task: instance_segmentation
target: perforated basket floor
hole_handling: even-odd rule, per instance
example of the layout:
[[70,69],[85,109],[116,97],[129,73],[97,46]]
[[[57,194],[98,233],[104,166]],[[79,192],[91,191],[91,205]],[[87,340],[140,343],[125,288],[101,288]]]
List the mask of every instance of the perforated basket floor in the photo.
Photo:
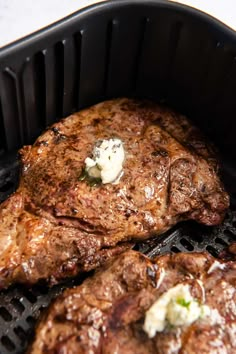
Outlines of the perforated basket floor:
[[[49,289],[44,286],[37,285],[31,288],[27,288],[23,286],[16,286],[4,291],[0,292],[0,354],[19,354],[25,352],[29,342],[32,338],[36,321],[43,310],[55,296],[62,292],[64,288],[78,284],[83,280],[81,276],[62,284]],[[140,251],[151,257],[168,252],[178,252],[207,251],[213,255],[216,256],[227,246],[236,240],[236,205],[234,196],[236,191],[234,185],[236,174],[233,169],[225,164],[224,173],[224,181],[231,195],[231,209],[227,214],[223,224],[216,227],[208,227],[200,225],[194,222],[185,222],[179,224],[163,235],[135,246],[135,249]],[[13,154],[0,160],[0,202],[7,198],[8,195],[13,192],[18,181],[18,171],[19,169],[16,156]]]

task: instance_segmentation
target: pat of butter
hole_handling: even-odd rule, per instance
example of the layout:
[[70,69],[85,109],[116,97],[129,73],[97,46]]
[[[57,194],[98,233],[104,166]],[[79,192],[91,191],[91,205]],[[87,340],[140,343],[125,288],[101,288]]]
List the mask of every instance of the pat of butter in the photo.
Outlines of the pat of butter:
[[112,183],[117,184],[122,174],[123,164],[125,158],[125,154],[122,141],[117,138],[111,139],[98,141],[92,152],[92,158],[87,157],[85,160],[86,170],[89,176],[96,178],[100,178],[103,184]]
[[144,325],[144,331],[148,334],[149,338],[153,338],[156,334],[156,332],[162,332],[168,324],[172,326],[180,326],[189,325],[195,321],[200,317],[203,317],[209,314],[209,307],[205,305],[201,305],[197,300],[192,297],[190,290],[188,285],[179,284],[174,287],[170,289],[165,293],[161,295],[159,299],[154,303],[146,313]]

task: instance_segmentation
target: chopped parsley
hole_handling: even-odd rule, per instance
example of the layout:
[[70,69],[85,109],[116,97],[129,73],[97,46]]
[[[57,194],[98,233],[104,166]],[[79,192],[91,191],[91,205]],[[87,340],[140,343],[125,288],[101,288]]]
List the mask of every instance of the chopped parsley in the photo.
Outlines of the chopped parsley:
[[92,187],[92,186],[96,186],[100,184],[101,184],[102,181],[101,178],[99,178],[93,177],[89,175],[85,168],[83,168],[80,175],[78,179],[80,181],[86,181],[88,185]]
[[189,308],[189,306],[191,302],[192,301],[187,301],[183,298],[180,298],[176,300],[177,304],[178,304],[184,307]]

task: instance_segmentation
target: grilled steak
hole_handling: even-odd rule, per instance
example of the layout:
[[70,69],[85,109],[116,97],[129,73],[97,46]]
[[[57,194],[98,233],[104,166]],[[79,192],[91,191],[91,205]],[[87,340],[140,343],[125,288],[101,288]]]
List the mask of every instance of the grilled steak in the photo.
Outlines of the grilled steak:
[[[36,338],[28,353],[35,354],[46,353],[50,354],[63,353],[115,353],[119,354],[138,353],[158,353],[162,354],[193,353],[199,354],[236,353],[236,345],[235,335],[236,327],[236,263],[220,261],[205,253],[189,253],[169,254],[157,257],[153,262],[136,251],[127,251],[82,284],[74,289],[68,289],[55,301],[44,315],[36,330]],[[144,321],[147,311],[159,297],[178,284],[188,285],[195,299],[209,309],[209,313],[188,325],[167,326],[164,330],[159,332],[151,339],[144,330]]]
[[[16,192],[0,206],[0,287],[6,287],[13,282],[34,283],[43,278],[54,283],[64,278],[96,267],[112,256],[117,254],[130,247],[129,241],[145,239],[153,235],[162,233],[181,220],[193,219],[208,225],[214,225],[221,222],[230,202],[217,174],[218,166],[211,145],[207,144],[197,129],[192,126],[185,117],[151,102],[122,99],[118,99],[105,102],[84,110],[58,122],[41,135],[32,146],[26,146],[21,150],[22,170],[20,185]],[[125,159],[119,183],[104,183],[84,178],[85,159],[90,156],[98,141],[103,141],[112,138],[121,139],[125,152]]]

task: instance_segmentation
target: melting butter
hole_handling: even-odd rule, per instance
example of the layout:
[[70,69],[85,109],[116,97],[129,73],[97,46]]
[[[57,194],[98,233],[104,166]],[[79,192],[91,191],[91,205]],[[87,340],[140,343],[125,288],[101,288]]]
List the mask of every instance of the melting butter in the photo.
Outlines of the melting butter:
[[103,184],[111,183],[115,184],[119,183],[123,170],[123,163],[125,158],[125,154],[122,141],[116,137],[111,139],[106,139],[98,141],[92,152],[92,158],[88,157],[85,160],[85,168],[90,177],[99,178]]
[[144,327],[144,331],[148,334],[149,338],[153,338],[157,332],[161,332],[165,329],[168,324],[175,327],[189,325],[198,319],[204,317],[210,313],[209,307],[201,304],[195,299],[191,296],[189,285],[179,284],[170,289],[159,297],[146,313],[145,318]]

